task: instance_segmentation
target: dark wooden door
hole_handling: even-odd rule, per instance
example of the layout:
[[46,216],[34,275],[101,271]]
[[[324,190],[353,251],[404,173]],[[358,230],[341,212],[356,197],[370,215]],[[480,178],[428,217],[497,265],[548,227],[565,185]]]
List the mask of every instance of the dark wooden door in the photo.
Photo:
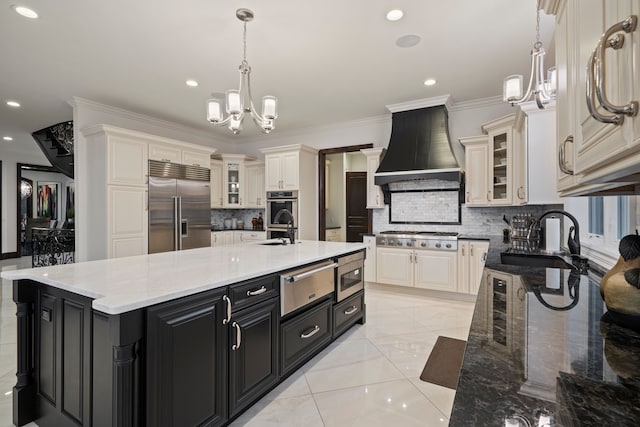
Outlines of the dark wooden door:
[[370,232],[370,210],[366,209],[367,185],[367,172],[346,172],[346,179],[346,238],[347,242],[361,242],[363,234]]
[[[233,314],[229,332],[229,405],[231,418],[243,410],[274,385],[279,380],[278,365],[279,298],[272,298],[261,303],[239,311]],[[240,341],[238,347],[238,337]]]

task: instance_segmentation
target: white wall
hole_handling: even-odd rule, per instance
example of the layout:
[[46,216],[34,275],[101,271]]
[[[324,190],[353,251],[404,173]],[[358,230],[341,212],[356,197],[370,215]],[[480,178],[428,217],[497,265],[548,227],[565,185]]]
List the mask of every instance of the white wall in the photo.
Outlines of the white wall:
[[22,163],[35,164],[45,166],[51,166],[50,164],[34,140],[27,140],[21,141],[15,141],[12,143],[0,143],[0,158],[2,161],[2,205],[1,220],[2,234],[1,251],[3,254],[8,253],[17,252],[16,242],[17,240],[17,180],[17,163]]

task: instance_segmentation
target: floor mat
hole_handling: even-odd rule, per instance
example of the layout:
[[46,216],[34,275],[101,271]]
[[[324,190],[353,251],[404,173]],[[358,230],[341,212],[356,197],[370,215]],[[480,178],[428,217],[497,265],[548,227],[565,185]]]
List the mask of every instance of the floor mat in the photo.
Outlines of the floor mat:
[[450,388],[455,390],[457,385],[466,345],[466,341],[442,336],[439,336],[428,359],[420,377],[421,380]]

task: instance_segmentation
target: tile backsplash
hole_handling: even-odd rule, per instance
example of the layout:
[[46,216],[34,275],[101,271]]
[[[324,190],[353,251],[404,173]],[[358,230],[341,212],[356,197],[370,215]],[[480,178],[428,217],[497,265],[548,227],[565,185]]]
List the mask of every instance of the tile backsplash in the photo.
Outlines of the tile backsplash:
[[224,228],[224,220],[235,218],[244,221],[244,229],[252,229],[252,219],[258,217],[260,212],[262,213],[265,229],[266,227],[266,214],[265,209],[211,209],[211,225],[220,228]]
[[537,218],[545,212],[554,209],[563,209],[563,205],[533,205],[518,207],[511,206],[491,207],[476,207],[468,208],[463,205],[461,209],[462,224],[456,225],[424,224],[397,224],[389,222],[389,205],[385,205],[383,209],[373,209],[373,232],[377,233],[389,230],[406,231],[436,231],[457,232],[463,235],[472,236],[498,236],[502,235],[502,230],[508,226],[503,220],[503,215],[509,219],[518,214],[530,214]]

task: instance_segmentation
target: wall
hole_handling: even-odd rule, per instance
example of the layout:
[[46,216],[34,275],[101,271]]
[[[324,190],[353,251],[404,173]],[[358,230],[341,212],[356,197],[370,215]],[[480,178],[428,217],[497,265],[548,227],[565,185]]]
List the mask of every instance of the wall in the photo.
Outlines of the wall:
[[1,250],[2,254],[12,253],[17,251],[16,243],[17,239],[17,167],[17,163],[22,163],[35,164],[45,166],[51,166],[50,164],[34,140],[27,140],[21,141],[15,141],[12,143],[0,143],[0,157],[2,160],[2,206],[1,219],[2,235]]

